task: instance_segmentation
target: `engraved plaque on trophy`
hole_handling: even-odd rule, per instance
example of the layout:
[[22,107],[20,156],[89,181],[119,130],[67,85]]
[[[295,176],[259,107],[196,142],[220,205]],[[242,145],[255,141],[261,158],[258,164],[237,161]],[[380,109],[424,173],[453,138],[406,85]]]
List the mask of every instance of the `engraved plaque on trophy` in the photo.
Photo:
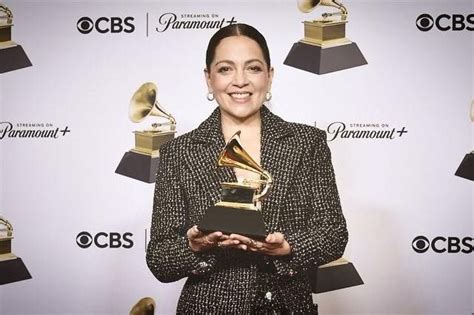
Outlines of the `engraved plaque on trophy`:
[[31,66],[32,65],[22,47],[12,40],[13,15],[10,9],[1,3],[0,4],[0,73],[4,73],[6,72]]
[[220,231],[226,234],[236,233],[257,239],[264,239],[267,234],[261,212],[258,205],[260,200],[267,196],[270,191],[273,180],[270,174],[254,161],[243,148],[240,142],[240,131],[231,137],[218,157],[218,166],[238,168],[259,174],[264,179],[256,180],[243,180],[243,182],[227,182],[221,183],[221,200],[207,210],[204,216],[198,224],[198,229],[204,232]]
[[338,12],[322,14],[322,18],[311,21],[304,21],[304,38],[294,44],[284,62],[284,64],[303,70],[318,74],[322,74],[333,72],[367,64],[367,62],[356,44],[345,37],[348,11],[342,3],[337,0],[298,0],[298,7],[301,11],[306,13],[311,11],[319,5],[337,8]]
[[129,119],[137,123],[142,121],[148,116],[156,116],[165,118],[168,122],[160,123],[153,123],[151,128],[144,130],[134,132],[135,136],[135,147],[124,154],[115,172],[119,174],[149,183],[155,182],[159,159],[159,150],[162,145],[174,138],[176,131],[176,122],[172,115],[164,110],[157,100],[157,86],[153,83],[149,82],[142,85],[134,94],[130,102],[129,111]]
[[[469,180],[474,181],[474,151],[470,151],[472,152],[466,154],[458,168],[455,173],[455,175]],[[474,100],[472,100],[471,105],[470,112],[470,116],[471,122],[474,122]]]
[[22,259],[13,254],[12,250],[13,228],[10,222],[4,218],[0,216],[0,285],[13,282],[29,279],[31,278],[31,276],[23,262]]

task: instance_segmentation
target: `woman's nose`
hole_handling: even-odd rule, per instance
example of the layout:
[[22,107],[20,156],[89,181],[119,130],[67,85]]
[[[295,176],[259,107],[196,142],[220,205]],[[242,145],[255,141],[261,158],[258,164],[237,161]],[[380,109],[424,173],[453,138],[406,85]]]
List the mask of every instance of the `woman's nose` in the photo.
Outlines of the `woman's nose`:
[[237,70],[235,73],[234,79],[233,81],[234,85],[241,87],[247,85],[248,83],[248,79],[244,70]]

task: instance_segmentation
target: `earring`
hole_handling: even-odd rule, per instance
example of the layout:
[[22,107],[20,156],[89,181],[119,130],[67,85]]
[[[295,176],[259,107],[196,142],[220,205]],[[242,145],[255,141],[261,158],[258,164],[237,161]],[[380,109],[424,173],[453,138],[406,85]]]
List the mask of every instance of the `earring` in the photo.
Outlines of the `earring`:
[[272,93],[269,91],[268,91],[265,96],[265,99],[267,102],[271,100],[272,96]]
[[213,101],[215,99],[214,94],[213,92],[208,92],[207,96],[207,100],[209,101]]

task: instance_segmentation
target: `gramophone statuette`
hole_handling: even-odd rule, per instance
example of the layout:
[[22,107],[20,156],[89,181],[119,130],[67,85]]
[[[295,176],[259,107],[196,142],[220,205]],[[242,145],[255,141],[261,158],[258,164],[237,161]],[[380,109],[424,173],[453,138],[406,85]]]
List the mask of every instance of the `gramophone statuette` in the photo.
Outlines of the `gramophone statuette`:
[[28,67],[32,65],[21,45],[17,44],[12,38],[13,17],[13,13],[8,7],[1,3],[0,4],[0,73],[16,70],[22,68]]
[[245,179],[241,182],[227,182],[221,183],[222,192],[220,201],[206,211],[204,216],[198,225],[198,229],[205,232],[221,231],[226,234],[236,233],[258,239],[263,239],[267,235],[261,212],[259,208],[259,201],[266,197],[269,193],[272,186],[273,180],[270,174],[254,161],[250,156],[243,148],[240,142],[240,130],[232,136],[218,157],[217,165],[220,167],[229,167],[243,169],[260,175],[261,180],[247,180]]
[[0,216],[0,261],[3,261],[17,258],[11,251],[11,241],[13,238],[13,228],[10,222],[4,218]]
[[13,226],[8,220],[1,216],[0,217],[0,285],[23,280],[30,279],[31,276],[28,270],[24,264],[21,258],[12,253]]
[[135,147],[132,151],[143,154],[149,155],[153,157],[159,157],[159,147],[173,138],[176,131],[176,122],[173,116],[164,109],[157,100],[157,86],[153,83],[149,82],[142,85],[134,94],[130,102],[129,111],[129,116],[130,120],[136,123],[142,122],[147,116],[152,116],[165,118],[168,121],[164,123],[153,123],[151,128],[140,131],[135,131]]
[[358,47],[357,44],[346,38],[346,25],[348,22],[348,10],[339,0],[298,0],[297,4],[300,11],[306,13],[310,12],[319,6],[336,8],[338,12],[327,12],[322,14],[321,18],[310,21],[304,21],[304,38],[294,44],[284,62],[284,64],[303,70],[318,74],[323,74],[368,64]]
[[135,147],[128,152],[125,153],[115,172],[119,174],[149,183],[154,183],[156,179],[156,173],[159,161],[159,150],[162,145],[174,138],[176,131],[176,121],[173,116],[164,109],[158,101],[157,96],[158,89],[155,83],[148,82],[140,86],[131,99],[129,107],[129,117],[131,121],[137,123],[142,122],[147,116],[154,116],[166,119],[166,122],[154,122],[149,129],[134,131],[135,137]]

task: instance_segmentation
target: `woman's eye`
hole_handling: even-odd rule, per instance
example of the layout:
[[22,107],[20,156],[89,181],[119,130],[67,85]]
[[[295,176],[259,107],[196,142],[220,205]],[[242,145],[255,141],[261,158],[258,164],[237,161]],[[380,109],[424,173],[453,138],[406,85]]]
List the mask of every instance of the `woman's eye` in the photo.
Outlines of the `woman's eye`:
[[231,68],[227,66],[223,66],[219,68],[218,67],[218,72],[221,73],[229,72],[231,69]]
[[252,66],[251,67],[250,65],[249,70],[253,72],[258,72],[262,71],[262,68],[260,66],[254,65]]

